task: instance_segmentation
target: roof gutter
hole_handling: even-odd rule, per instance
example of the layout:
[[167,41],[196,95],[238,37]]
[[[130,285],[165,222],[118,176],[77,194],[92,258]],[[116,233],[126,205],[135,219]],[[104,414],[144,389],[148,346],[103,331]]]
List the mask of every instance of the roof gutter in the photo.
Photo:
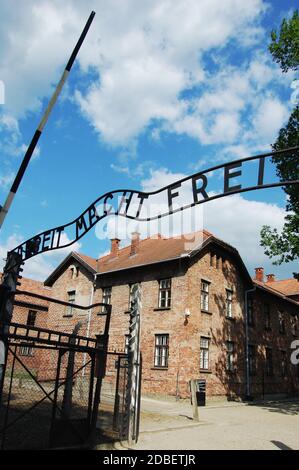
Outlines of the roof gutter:
[[188,253],[184,253],[178,257],[170,258],[157,261],[153,262],[140,264],[132,266],[128,266],[124,268],[120,268],[108,271],[95,273],[95,277],[96,276],[104,275],[121,271],[125,271],[131,269],[135,269],[141,267],[154,265],[170,261],[179,260],[183,258],[190,258],[190,254]]

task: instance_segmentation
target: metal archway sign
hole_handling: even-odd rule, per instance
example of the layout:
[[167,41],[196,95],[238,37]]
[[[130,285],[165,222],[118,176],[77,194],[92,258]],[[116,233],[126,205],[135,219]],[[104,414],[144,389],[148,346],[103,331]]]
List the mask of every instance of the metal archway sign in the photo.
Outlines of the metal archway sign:
[[[8,253],[15,253],[22,262],[41,253],[67,247],[79,240],[94,226],[103,219],[111,215],[124,217],[142,222],[155,220],[204,203],[230,195],[262,189],[299,184],[299,179],[283,181],[273,181],[273,175],[267,175],[265,164],[267,158],[277,155],[284,155],[284,158],[292,158],[292,154],[299,152],[299,147],[293,147],[281,151],[268,153],[249,157],[218,165],[186,177],[153,192],[145,192],[128,189],[113,190],[100,196],[83,212],[77,218],[63,226],[59,226],[40,233],[22,243]],[[218,170],[222,171],[223,190],[216,194],[209,195],[209,174]],[[255,168],[250,169],[251,175],[255,180],[256,184],[244,185],[236,179],[243,177],[247,170],[246,165],[250,162],[255,163]],[[150,212],[151,206],[162,207],[166,210]],[[180,204],[180,196],[184,192],[184,200]]]

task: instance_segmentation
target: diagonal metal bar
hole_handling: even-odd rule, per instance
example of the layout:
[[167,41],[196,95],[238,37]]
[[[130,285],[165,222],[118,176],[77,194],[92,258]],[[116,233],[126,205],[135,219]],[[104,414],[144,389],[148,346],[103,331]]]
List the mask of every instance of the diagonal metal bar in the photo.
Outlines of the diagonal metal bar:
[[[45,396],[31,407],[20,415],[14,420],[0,430],[0,433],[3,433],[5,431],[22,418],[27,414],[29,413],[39,405],[45,400],[48,398],[49,400],[53,402],[53,399],[48,395],[52,395],[55,391],[56,390],[55,388],[48,393],[47,392],[43,390],[45,394]],[[91,362],[91,360],[90,360],[83,366],[76,370],[72,376],[73,377]],[[62,381],[58,386],[57,388],[59,388],[64,385],[67,381]],[[57,406],[58,412],[62,413],[61,407]],[[15,357],[18,359],[16,356]]]
[[31,158],[51,112],[60,94],[81,46],[86,36],[96,13],[92,11],[78,40],[73,50],[58,84],[51,98],[39,124],[26,151],[21,164],[13,182],[9,193],[2,208],[0,205],[0,229],[3,223],[11,205]]

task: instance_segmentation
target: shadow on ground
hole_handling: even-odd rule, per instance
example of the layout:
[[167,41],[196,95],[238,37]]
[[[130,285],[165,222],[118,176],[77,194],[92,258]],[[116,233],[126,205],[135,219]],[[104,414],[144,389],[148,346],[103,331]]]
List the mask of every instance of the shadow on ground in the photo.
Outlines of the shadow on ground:
[[248,403],[248,406],[253,406],[262,408],[270,412],[279,413],[287,415],[295,415],[299,414],[299,401],[287,401],[285,402],[282,401],[278,402],[260,402]]

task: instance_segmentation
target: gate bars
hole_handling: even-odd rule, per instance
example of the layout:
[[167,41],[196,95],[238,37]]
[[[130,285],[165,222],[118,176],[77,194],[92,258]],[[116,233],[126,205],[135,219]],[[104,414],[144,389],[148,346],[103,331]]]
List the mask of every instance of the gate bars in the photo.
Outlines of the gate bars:
[[[50,445],[59,444],[56,438],[57,430],[56,410],[62,411],[57,404],[58,388],[68,385],[68,381],[72,382],[75,375],[86,366],[90,366],[90,378],[88,404],[88,412],[86,422],[86,428],[88,432],[88,441],[90,445],[95,439],[95,434],[102,381],[105,375],[109,336],[109,330],[112,306],[104,303],[98,303],[88,306],[81,306],[24,291],[16,291],[20,295],[29,295],[63,305],[86,310],[99,306],[105,307],[105,311],[98,314],[106,317],[104,333],[93,338],[43,328],[33,327],[29,325],[0,321],[0,327],[6,348],[0,392],[2,399],[6,365],[9,352],[13,358],[8,395],[3,428],[1,430],[3,447],[6,431],[14,423],[34,409],[47,398],[52,402],[52,410],[50,440]],[[44,394],[44,397],[10,423],[7,423],[8,412],[10,404],[14,370],[16,361],[19,363]],[[28,348],[58,350],[58,358],[54,389],[49,394],[35,377],[21,359],[17,356],[16,351],[19,346]],[[61,363],[63,356],[68,352],[70,356],[80,352],[89,354],[90,360],[77,370],[66,377],[64,381],[60,380]],[[75,428],[70,420],[66,425]],[[78,429],[74,428],[74,433],[78,435]],[[10,292],[10,297],[14,296],[14,292]],[[54,392],[54,399],[50,398]]]

